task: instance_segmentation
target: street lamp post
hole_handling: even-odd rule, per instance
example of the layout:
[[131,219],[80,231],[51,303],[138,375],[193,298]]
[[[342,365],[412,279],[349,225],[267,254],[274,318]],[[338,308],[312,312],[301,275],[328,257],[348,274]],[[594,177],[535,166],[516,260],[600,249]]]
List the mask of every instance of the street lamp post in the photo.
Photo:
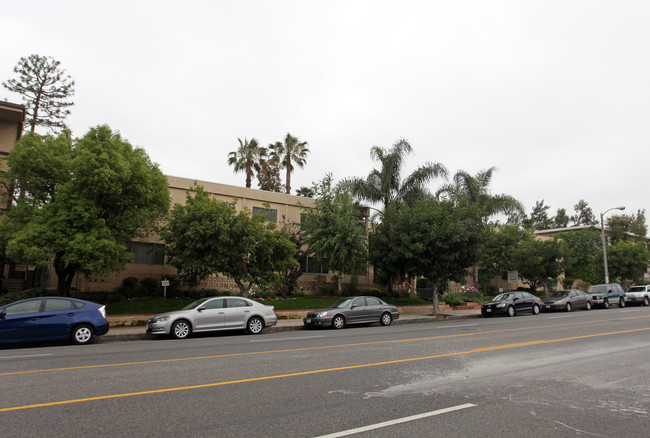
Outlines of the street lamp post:
[[608,212],[612,210],[625,210],[624,206],[617,207],[611,208],[600,214],[601,226],[601,235],[603,251],[604,264],[605,278],[605,283],[609,285],[609,277],[607,257],[606,244],[606,240],[604,230],[604,215]]

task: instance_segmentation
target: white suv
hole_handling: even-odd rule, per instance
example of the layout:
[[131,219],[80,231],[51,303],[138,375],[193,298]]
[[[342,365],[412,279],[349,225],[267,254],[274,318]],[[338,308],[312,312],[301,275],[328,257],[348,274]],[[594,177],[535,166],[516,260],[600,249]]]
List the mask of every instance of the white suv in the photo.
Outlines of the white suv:
[[638,285],[629,287],[626,293],[626,303],[635,304],[642,304],[646,306],[650,305],[650,285]]

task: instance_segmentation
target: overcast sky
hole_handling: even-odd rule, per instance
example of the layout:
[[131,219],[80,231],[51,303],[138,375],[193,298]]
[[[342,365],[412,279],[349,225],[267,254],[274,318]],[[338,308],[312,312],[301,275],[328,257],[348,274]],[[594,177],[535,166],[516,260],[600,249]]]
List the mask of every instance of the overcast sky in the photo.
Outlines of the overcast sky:
[[[415,151],[407,158],[406,174],[426,161],[443,163],[452,174],[460,169],[473,173],[496,165],[491,192],[510,194],[525,204],[527,214],[541,198],[554,211],[565,207],[570,216],[577,201],[584,198],[597,216],[611,207],[626,205],[626,214],[650,208],[650,4],[647,0],[441,1],[260,1],[58,1],[4,2],[0,16],[0,82],[16,76],[11,71],[21,57],[33,53],[55,57],[76,81],[75,104],[67,121],[75,136],[82,136],[91,125],[108,124],[133,144],[144,148],[165,174],[244,187],[246,175],[233,173],[226,156],[238,146],[237,138],[256,138],[263,145],[282,140],[287,132],[308,142],[311,151],[305,169],[297,168],[292,177],[292,189],[310,185],[330,171],[336,180],[351,176],[366,176],[374,165],[368,154],[373,145],[388,147],[399,138],[407,139]],[[0,87],[0,99],[21,104],[20,97]],[[430,187],[433,192],[443,181],[434,181]]]

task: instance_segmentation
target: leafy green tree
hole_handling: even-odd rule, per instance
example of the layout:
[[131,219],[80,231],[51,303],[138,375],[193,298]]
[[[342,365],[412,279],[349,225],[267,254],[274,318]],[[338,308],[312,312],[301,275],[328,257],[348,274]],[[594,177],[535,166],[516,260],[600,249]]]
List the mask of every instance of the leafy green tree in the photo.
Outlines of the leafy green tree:
[[591,208],[589,207],[587,202],[581,199],[574,207],[575,215],[571,216],[570,220],[572,221],[574,226],[589,225],[597,225],[598,222]]
[[549,218],[548,213],[550,206],[544,204],[544,200],[540,200],[542,201],[537,201],[528,219],[524,220],[524,227],[529,229],[536,230],[543,230],[552,228],[553,224],[553,220]]
[[581,229],[583,230],[568,231],[558,234],[557,238],[565,243],[564,269],[566,278],[580,279],[591,284],[602,283],[604,279],[601,236],[599,231],[593,228]]
[[621,240],[607,248],[608,262],[608,268],[612,278],[617,278],[620,283],[626,288],[630,283],[643,282],[643,277],[647,271],[650,258],[650,254],[642,242],[635,243]]
[[424,186],[435,177],[447,177],[447,169],[440,163],[426,163],[418,168],[411,174],[402,180],[401,175],[405,157],[412,152],[412,147],[406,140],[402,139],[395,142],[389,150],[376,146],[372,147],[370,154],[372,159],[380,164],[379,169],[373,169],[365,179],[356,177],[345,179],[342,183],[359,200],[374,203],[381,203],[385,212],[389,205],[405,203],[411,207],[418,200],[432,198],[432,193]]
[[272,150],[274,155],[278,157],[278,161],[281,167],[285,169],[285,193],[290,195],[291,189],[291,175],[294,170],[294,165],[303,168],[306,163],[307,154],[309,154],[308,143],[300,140],[289,133],[287,133],[283,142],[277,142],[269,146]]
[[173,208],[166,224],[161,233],[161,237],[166,241],[169,264],[177,268],[182,279],[193,288],[210,275],[219,273],[231,277],[238,287],[242,296],[247,297],[252,287],[272,280],[277,273],[297,264],[294,255],[296,249],[285,231],[276,229],[274,224],[264,222],[265,215],[252,215],[247,211],[236,212],[234,207],[222,201],[212,199],[202,186],[195,183],[186,195],[185,205],[176,204]]
[[623,241],[637,240],[646,236],[647,232],[647,227],[645,223],[645,210],[639,210],[636,215],[631,214],[629,215],[612,215],[607,221],[608,236],[610,241],[614,244]]
[[[508,213],[514,210],[524,211],[523,205],[517,200],[509,195],[504,194],[494,195],[490,193],[489,186],[496,168],[492,167],[481,171],[473,176],[466,172],[461,170],[456,173],[453,179],[453,183],[444,185],[435,193],[437,198],[451,199],[455,202],[466,202],[478,208],[481,221],[487,221],[490,217],[499,213]],[[479,278],[479,267],[475,266],[473,270],[474,278],[474,284],[478,286]],[[483,252],[480,248],[478,252]]]
[[74,142],[67,132],[56,137],[28,134],[19,141],[8,157],[9,170],[7,177],[15,188],[13,206],[0,220],[0,237],[5,245],[7,257],[17,262],[39,266],[53,265],[58,279],[57,292],[62,295],[68,295],[75,273],[81,272],[87,275],[102,275],[121,270],[132,257],[128,250],[131,239],[145,236],[155,229],[168,210],[170,201],[166,178],[141,148],[134,147],[106,125],[90,128],[86,135]]
[[[354,202],[351,196],[345,189],[332,187],[332,174],[327,174],[314,188],[317,197],[313,208],[305,209],[305,218],[301,226],[303,240],[318,263],[325,264],[331,269],[340,273],[353,275],[358,273],[365,265],[367,254],[367,238],[360,208]],[[337,292],[342,293],[341,276],[338,275]]]
[[520,276],[528,279],[533,290],[534,290],[540,285],[544,286],[545,296],[548,297],[550,285],[550,281],[558,278],[563,271],[563,260],[565,253],[564,244],[556,240],[539,240],[532,238],[522,242],[515,252],[515,266]]
[[301,188],[296,191],[296,195],[304,197],[313,198],[315,195],[314,189],[309,187],[302,186]]
[[522,229],[514,225],[505,225],[500,227],[490,226],[487,230],[479,264],[480,268],[487,278],[501,277],[509,270],[515,269],[515,254],[516,250],[522,242],[531,238],[530,231]]
[[246,175],[246,187],[250,189],[252,182],[252,177],[261,170],[260,162],[264,157],[266,153],[265,148],[259,146],[258,141],[252,137],[250,141],[245,138],[243,141],[238,137],[239,148],[235,151],[229,153],[228,158],[228,164],[232,166],[235,173],[240,172],[244,172]]
[[559,208],[556,213],[555,217],[553,219],[553,227],[556,228],[564,228],[568,227],[569,221],[570,219],[566,212],[566,209],[562,208]]
[[370,259],[373,265],[392,275],[425,276],[430,280],[434,289],[434,313],[438,313],[438,289],[449,280],[461,280],[465,277],[467,269],[477,263],[479,249],[484,238],[484,224],[479,220],[480,210],[477,205],[447,201],[423,200],[415,203],[412,207],[392,205],[385,211],[381,221],[370,236]]
[[10,91],[21,94],[26,107],[27,123],[30,127],[30,131],[34,133],[37,126],[42,126],[48,128],[65,128],[64,120],[70,113],[69,107],[73,105],[73,102],[65,100],[74,94],[75,82],[66,74],[65,70],[60,68],[60,62],[50,57],[33,54],[27,57],[21,57],[18,63],[14,68],[14,72],[19,75],[17,79],[13,79],[3,82],[3,86]]

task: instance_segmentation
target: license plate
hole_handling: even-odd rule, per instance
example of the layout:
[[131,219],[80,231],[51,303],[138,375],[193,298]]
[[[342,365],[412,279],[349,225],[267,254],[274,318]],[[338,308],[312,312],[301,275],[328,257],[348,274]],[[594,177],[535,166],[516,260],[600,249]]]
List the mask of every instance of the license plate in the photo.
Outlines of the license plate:
[[306,319],[306,323],[311,323],[311,319]]
[[491,312],[491,310],[492,309],[488,308],[487,307],[486,312]]
[[547,308],[545,309],[548,309],[552,306],[549,305],[544,306]]

